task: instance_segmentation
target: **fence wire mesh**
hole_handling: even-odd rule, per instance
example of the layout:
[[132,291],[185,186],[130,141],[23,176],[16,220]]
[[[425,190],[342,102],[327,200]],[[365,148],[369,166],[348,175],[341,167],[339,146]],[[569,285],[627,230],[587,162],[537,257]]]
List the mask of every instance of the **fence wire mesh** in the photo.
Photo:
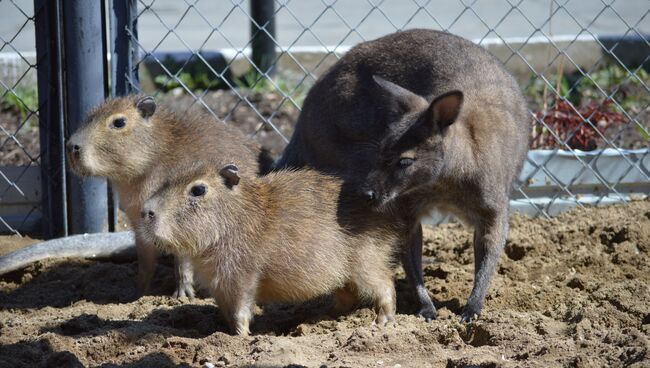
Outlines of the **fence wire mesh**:
[[[514,201],[523,211],[549,217],[567,206],[629,199],[631,191],[647,195],[650,178],[649,124],[650,110],[649,70],[650,46],[648,39],[650,6],[645,2],[601,1],[565,1],[529,2],[511,0],[484,2],[462,0],[457,2],[427,1],[305,1],[276,0],[274,13],[278,33],[270,32],[266,24],[259,24],[253,19],[248,1],[223,2],[193,1],[176,2],[140,0],[138,10],[140,40],[132,39],[140,58],[136,68],[157,75],[134,88],[164,96],[170,91],[175,104],[201,105],[217,117],[241,127],[279,154],[289,138],[304,95],[322,72],[354,44],[399,30],[420,27],[449,31],[469,38],[489,49],[515,74],[528,98],[531,119],[535,126],[530,148],[540,150],[530,155],[519,185],[515,188]],[[260,70],[251,59],[250,50],[253,38],[246,30],[249,23],[253,25],[252,35],[261,31],[273,41],[278,51],[272,71]],[[170,50],[182,51],[186,57],[176,60]]]
[[[274,154],[279,156],[291,135],[305,96],[318,77],[354,44],[400,30],[418,28],[444,30],[469,38],[488,49],[515,75],[527,97],[534,129],[529,156],[520,183],[514,190],[513,206],[532,214],[550,216],[569,206],[625,200],[650,192],[650,61],[648,2],[613,0],[553,0],[532,2],[520,0],[460,1],[418,0],[275,0],[272,13],[276,26],[254,20],[251,10],[252,1],[166,0],[129,0],[138,3],[134,17],[138,29],[127,29],[128,48],[136,57],[127,75],[112,75],[113,82],[126,80],[131,90],[152,94],[179,109],[198,107],[254,136]],[[27,183],[38,182],[40,156],[39,137],[39,105],[36,90],[35,19],[38,12],[31,1],[0,0],[0,13],[7,24],[0,27],[0,93],[2,100],[0,115],[0,232],[17,233],[39,215],[40,186]],[[251,51],[256,37],[263,36],[275,44],[276,52],[266,63],[274,66],[269,69],[257,66]],[[57,175],[54,167],[48,175]]]
[[37,166],[40,162],[39,125],[39,105],[38,107],[36,57],[34,49],[34,28],[35,16],[33,3],[28,1],[0,1],[0,13],[4,19],[12,19],[12,24],[0,28],[0,204],[0,233],[20,234],[20,230],[33,228],[40,211],[40,188],[38,180],[40,172]]

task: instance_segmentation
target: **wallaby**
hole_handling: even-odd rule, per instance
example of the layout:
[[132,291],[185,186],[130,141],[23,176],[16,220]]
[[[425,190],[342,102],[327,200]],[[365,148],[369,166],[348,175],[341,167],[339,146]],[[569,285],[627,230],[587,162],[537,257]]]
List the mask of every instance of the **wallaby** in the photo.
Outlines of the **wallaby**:
[[[68,139],[66,147],[71,168],[78,175],[103,177],[109,180],[119,195],[120,205],[125,212],[132,226],[137,229],[142,204],[169,176],[170,167],[177,165],[188,165],[202,158],[222,158],[231,160],[241,166],[242,175],[256,176],[259,172],[268,171],[270,161],[258,144],[235,128],[216,121],[210,115],[193,110],[183,114],[172,111],[164,106],[158,106],[152,97],[132,95],[106,101],[91,111],[83,125]],[[140,293],[147,293],[155,270],[158,253],[153,245],[142,240],[136,231],[136,247],[138,258],[138,288]],[[176,276],[177,286],[174,296],[194,296],[191,265],[188,260],[176,259]]]
[[428,319],[436,318],[436,311],[423,281],[421,260],[422,238],[420,219],[434,208],[455,214],[475,227],[474,243],[475,265],[474,286],[461,317],[461,321],[470,321],[480,314],[489,284],[507,236],[509,194],[525,158],[532,127],[524,99],[515,80],[498,60],[481,47],[463,38],[439,31],[417,29],[395,33],[355,46],[322,76],[308,94],[291,141],[276,164],[276,168],[309,166],[341,177],[361,195],[368,199],[367,211],[384,211],[412,224],[400,240],[403,251],[402,261],[407,277],[421,304],[418,314]]
[[340,180],[311,170],[278,171],[259,178],[238,177],[238,166],[224,162],[182,166],[172,171],[171,179],[143,205],[139,234],[164,251],[191,258],[199,282],[211,292],[234,333],[248,335],[253,306],[258,302],[300,302],[334,292],[336,299],[335,313],[345,312],[361,298],[373,301],[377,314],[376,323],[382,325],[393,320],[395,311],[395,293],[391,260],[400,224],[381,214],[373,215],[374,226],[364,231],[349,232],[347,225],[358,226],[346,220],[355,208],[346,203],[339,203]]

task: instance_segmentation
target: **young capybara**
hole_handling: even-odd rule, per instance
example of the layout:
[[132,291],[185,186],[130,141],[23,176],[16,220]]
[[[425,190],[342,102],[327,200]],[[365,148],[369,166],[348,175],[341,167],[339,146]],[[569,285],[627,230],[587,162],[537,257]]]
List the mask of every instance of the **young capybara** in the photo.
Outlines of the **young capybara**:
[[434,209],[454,213],[474,227],[475,280],[473,288],[460,319],[468,322],[480,314],[489,285],[506,240],[508,225],[508,199],[526,154],[532,126],[525,101],[515,80],[498,60],[483,48],[463,38],[439,31],[416,29],[395,33],[355,46],[318,80],[307,96],[292,138],[276,166],[280,168],[309,166],[340,177],[368,200],[367,213],[374,210],[385,211],[412,224],[402,238],[402,264],[420,303],[419,314],[428,319],[435,318],[436,311],[423,281],[421,261],[422,237],[420,219]]
[[[191,257],[199,283],[209,289],[234,333],[248,335],[253,308],[256,303],[281,302],[296,303],[335,292],[335,312],[340,313],[362,300],[372,301],[377,314],[375,322],[381,325],[393,320],[395,311],[395,293],[391,259],[400,224],[380,215],[373,216],[373,223],[384,223],[362,230],[363,223],[350,223],[349,218],[356,220],[356,215],[349,213],[349,203],[339,203],[340,180],[309,170],[275,172],[259,178],[239,177],[237,165],[206,164],[178,173],[148,200],[143,207],[140,234],[163,251]],[[358,229],[349,232],[348,225]]]
[[[256,176],[269,162],[264,151],[252,140],[236,129],[217,121],[210,115],[193,110],[180,114],[157,104],[152,97],[132,95],[108,100],[91,111],[85,122],[68,140],[66,146],[70,166],[77,175],[105,177],[118,193],[121,207],[125,212],[132,226],[136,229],[143,203],[168,177],[169,169],[176,165],[189,165],[202,158],[220,158],[237,163],[243,176]],[[157,261],[158,252],[152,244],[143,240],[136,231],[136,245],[139,265],[138,288],[141,293],[148,292]],[[186,260],[176,258],[176,274],[177,286],[174,296],[194,296],[191,264]]]

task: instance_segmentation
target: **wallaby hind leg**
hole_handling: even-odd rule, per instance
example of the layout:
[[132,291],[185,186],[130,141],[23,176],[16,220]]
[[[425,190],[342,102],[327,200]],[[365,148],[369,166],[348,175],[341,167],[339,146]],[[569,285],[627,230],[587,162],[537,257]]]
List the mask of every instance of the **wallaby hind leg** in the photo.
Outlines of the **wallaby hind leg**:
[[507,203],[494,216],[480,220],[475,226],[474,241],[475,275],[473,288],[461,316],[461,322],[470,322],[480,315],[483,305],[491,280],[504,247],[508,231],[508,220]]
[[175,279],[177,287],[172,296],[176,298],[184,297],[193,298],[195,294],[193,286],[193,268],[191,258],[187,257],[176,256],[174,257],[175,267]]
[[430,321],[436,318],[437,313],[434,305],[424,284],[422,265],[422,226],[418,224],[415,231],[411,233],[407,243],[402,246],[402,264],[410,287],[415,294],[419,304],[419,308],[417,315],[423,317],[426,321]]
[[147,243],[140,239],[136,235],[136,248],[138,264],[138,279],[137,284],[139,295],[145,295],[150,292],[151,282],[153,278],[157,264],[158,252],[153,244]]

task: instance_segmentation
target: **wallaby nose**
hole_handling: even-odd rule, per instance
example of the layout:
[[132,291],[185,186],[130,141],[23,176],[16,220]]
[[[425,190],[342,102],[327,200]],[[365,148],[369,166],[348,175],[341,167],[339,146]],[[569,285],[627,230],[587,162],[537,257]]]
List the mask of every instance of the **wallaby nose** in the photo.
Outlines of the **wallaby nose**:
[[377,195],[375,191],[373,190],[366,190],[364,193],[365,196],[368,201],[374,201],[377,199]]

